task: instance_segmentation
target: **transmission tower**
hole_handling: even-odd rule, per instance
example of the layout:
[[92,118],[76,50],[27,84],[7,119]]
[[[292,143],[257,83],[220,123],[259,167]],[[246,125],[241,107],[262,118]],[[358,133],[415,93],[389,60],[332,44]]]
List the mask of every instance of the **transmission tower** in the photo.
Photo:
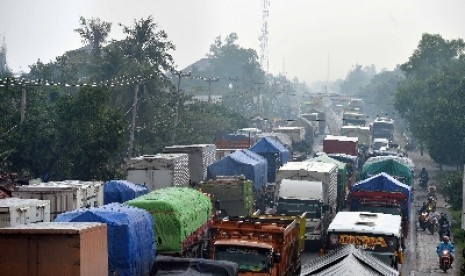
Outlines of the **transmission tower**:
[[265,72],[269,72],[268,47],[268,33],[269,35],[268,24],[269,10],[270,0],[263,0],[263,6],[262,23],[261,34],[259,37],[261,54],[260,52],[260,63],[262,68]]

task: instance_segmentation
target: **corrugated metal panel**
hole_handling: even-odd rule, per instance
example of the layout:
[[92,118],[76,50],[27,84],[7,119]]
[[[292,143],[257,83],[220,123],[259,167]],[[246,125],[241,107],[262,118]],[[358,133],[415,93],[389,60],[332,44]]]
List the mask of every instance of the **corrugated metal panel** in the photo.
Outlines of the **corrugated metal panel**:
[[216,161],[216,146],[213,144],[194,144],[190,145],[179,145],[169,146],[165,147],[163,151],[166,153],[183,153],[188,154],[189,158],[188,160],[189,165],[190,179],[194,184],[198,184],[202,181],[206,179],[207,173],[207,167],[211,164]]
[[144,184],[148,187],[149,191],[165,187],[178,186],[188,186],[190,177],[189,166],[189,159],[188,154],[182,153],[171,154],[165,153],[164,154],[148,155],[132,158],[128,161],[127,165],[128,173],[127,180],[137,184]]
[[39,222],[50,222],[50,201],[46,200],[28,199],[11,198],[8,198],[0,200],[0,227],[4,227],[15,226],[21,224],[27,224]]
[[302,265],[301,275],[320,275],[324,276],[329,275],[333,276],[346,275],[364,275],[368,276],[373,275],[396,276],[400,275],[400,273],[387,265],[380,260],[360,249],[355,248],[353,245],[346,245],[326,255],[313,260],[311,262]]
[[12,196],[25,199],[31,199],[50,200],[50,219],[53,220],[57,214],[83,207],[95,207],[103,205],[103,191],[102,182],[98,181],[65,180],[63,181],[41,183],[19,186],[16,187]]

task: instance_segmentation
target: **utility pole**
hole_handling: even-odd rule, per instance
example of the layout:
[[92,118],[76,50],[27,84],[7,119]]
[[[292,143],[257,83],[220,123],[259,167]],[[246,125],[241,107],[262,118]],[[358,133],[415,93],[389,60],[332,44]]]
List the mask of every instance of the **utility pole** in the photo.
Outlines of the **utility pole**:
[[27,91],[26,93],[26,88],[23,86],[21,90],[22,94],[21,99],[21,109],[20,114],[21,114],[20,118],[20,122],[23,122],[25,118],[26,110],[26,97]]
[[180,97],[181,89],[180,91],[181,78],[183,77],[187,77],[191,76],[191,72],[185,73],[181,71],[173,71],[174,74],[178,76],[177,90],[176,95],[175,108],[174,106],[175,111],[173,123],[173,130],[171,136],[171,143],[173,144],[175,143],[176,133],[177,128],[179,121],[179,105]]
[[255,82],[252,84],[257,84],[258,86],[258,99],[257,103],[258,107],[258,111],[260,112],[262,116],[264,116],[262,96],[261,93],[261,86],[265,84],[265,82]]
[[237,94],[237,82],[240,80],[237,76],[234,78],[229,77],[230,82],[231,81],[234,81],[235,82],[234,87],[234,97],[236,97],[238,98],[235,98],[235,102],[234,106],[235,106],[234,110],[237,111],[239,104],[240,106],[239,98]]
[[137,114],[137,105],[139,88],[139,84],[137,82],[135,88],[134,93],[133,104],[132,108],[133,108],[131,125],[130,132],[130,136],[128,148],[128,159],[132,158],[133,151],[133,147],[135,135],[136,118]]
[[211,82],[218,82],[219,80],[219,78],[208,77],[205,81],[208,82],[209,86],[208,87],[208,103],[211,103],[212,102],[211,95]]

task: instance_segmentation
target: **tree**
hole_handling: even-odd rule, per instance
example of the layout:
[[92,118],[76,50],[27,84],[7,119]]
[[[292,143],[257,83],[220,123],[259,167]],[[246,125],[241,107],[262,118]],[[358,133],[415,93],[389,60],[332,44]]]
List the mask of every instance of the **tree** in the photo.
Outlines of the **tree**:
[[424,144],[433,159],[440,164],[463,164],[464,160],[462,153],[465,151],[463,137],[465,137],[465,108],[465,83],[462,79],[465,74],[465,59],[463,52],[465,45],[461,39],[448,41],[437,35],[424,34],[417,48],[407,62],[400,66],[406,75],[406,80],[402,81],[396,94],[396,107],[409,124],[411,132],[418,141]]
[[106,179],[110,177],[115,177],[115,169],[109,165],[121,149],[125,127],[118,110],[110,109],[108,105],[109,93],[106,89],[85,87],[73,95],[68,94],[55,87],[55,91],[58,96],[55,100],[49,97],[51,91],[42,89],[29,93],[28,102],[28,112],[35,116],[27,116],[25,121],[19,125],[16,130],[11,132],[4,140],[10,151],[6,159],[11,170],[35,177],[40,177],[46,180],[79,179],[83,180],[98,179]]
[[100,58],[101,50],[102,46],[107,40],[109,34],[111,30],[111,26],[112,24],[108,22],[102,21],[98,18],[94,18],[86,19],[81,16],[79,22],[80,20],[80,27],[74,30],[76,32],[80,34],[82,42],[86,44],[90,44],[92,47],[92,55]]
[[362,65],[356,64],[354,69],[349,72],[345,80],[341,84],[341,93],[349,95],[358,95],[363,88],[369,84],[372,78],[376,71],[374,65],[363,68]]

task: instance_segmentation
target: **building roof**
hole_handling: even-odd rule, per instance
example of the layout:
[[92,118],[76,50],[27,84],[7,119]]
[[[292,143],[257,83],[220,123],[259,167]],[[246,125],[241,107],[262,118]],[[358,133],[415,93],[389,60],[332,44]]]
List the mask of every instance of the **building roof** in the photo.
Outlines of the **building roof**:
[[401,274],[394,269],[390,267],[380,260],[361,249],[358,249],[354,246],[350,244],[339,248],[326,255],[313,260],[311,262],[302,265],[301,275],[317,275],[328,276],[351,275],[359,275],[368,276],[373,275],[396,276]]

